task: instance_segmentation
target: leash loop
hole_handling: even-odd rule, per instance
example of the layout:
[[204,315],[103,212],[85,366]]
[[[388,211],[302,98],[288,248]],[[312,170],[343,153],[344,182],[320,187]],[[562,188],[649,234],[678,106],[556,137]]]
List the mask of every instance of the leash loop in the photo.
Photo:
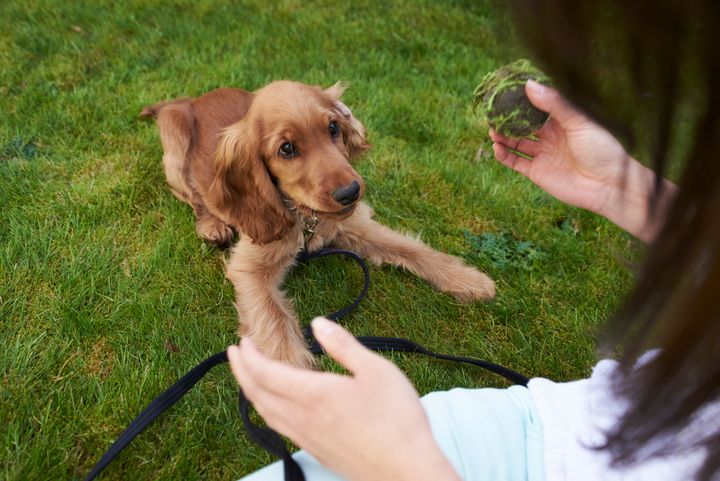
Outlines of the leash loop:
[[326,248],[318,251],[308,253],[305,251],[301,252],[297,258],[297,263],[304,263],[319,258],[334,255],[340,255],[354,260],[362,269],[364,276],[364,286],[357,298],[350,304],[339,310],[325,316],[328,319],[335,321],[345,316],[357,308],[360,303],[366,296],[368,292],[370,284],[370,275],[368,266],[362,258],[357,253],[347,250],[330,248]]

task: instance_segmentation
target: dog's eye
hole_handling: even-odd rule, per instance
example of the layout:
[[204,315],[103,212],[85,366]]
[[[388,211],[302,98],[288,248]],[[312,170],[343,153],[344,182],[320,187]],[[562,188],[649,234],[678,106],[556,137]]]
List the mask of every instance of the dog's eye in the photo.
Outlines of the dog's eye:
[[330,134],[333,139],[337,137],[340,132],[340,130],[336,122],[332,121],[329,125],[329,130]]
[[281,157],[290,158],[297,155],[297,152],[294,147],[292,143],[288,142],[287,142],[283,144],[282,144],[278,152],[278,153]]

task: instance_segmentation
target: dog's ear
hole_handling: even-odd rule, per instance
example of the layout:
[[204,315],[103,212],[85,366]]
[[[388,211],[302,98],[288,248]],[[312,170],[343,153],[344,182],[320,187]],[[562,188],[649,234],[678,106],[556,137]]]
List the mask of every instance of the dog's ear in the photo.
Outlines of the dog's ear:
[[261,155],[259,134],[253,134],[247,122],[242,120],[227,128],[222,134],[215,155],[215,176],[207,193],[207,203],[220,217],[223,221],[235,228],[258,244],[265,244],[279,239],[288,233],[294,222],[288,211],[283,204],[279,193],[271,179]]
[[366,140],[366,131],[364,125],[354,117],[350,109],[340,100],[342,95],[346,89],[346,85],[341,82],[337,83],[323,91],[333,101],[336,113],[337,112],[344,143],[348,152],[350,159],[356,158],[371,147]]

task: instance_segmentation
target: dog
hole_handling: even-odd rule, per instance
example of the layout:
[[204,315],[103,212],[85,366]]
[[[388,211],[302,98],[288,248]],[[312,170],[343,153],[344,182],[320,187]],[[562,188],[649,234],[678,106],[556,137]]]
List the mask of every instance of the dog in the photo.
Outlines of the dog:
[[314,366],[313,356],[308,350],[292,305],[281,290],[284,278],[301,250],[314,251],[328,245],[354,251],[377,265],[386,263],[405,268],[462,302],[492,299],[495,294],[495,284],[487,275],[465,264],[458,258],[434,250],[415,238],[396,232],[373,220],[373,210],[361,200],[365,190],[364,181],[350,163],[369,148],[364,127],[341,100],[345,87],[339,83],[327,88],[283,80],[274,82],[253,93],[241,89],[221,88],[196,98],[184,98],[162,102],[144,109],[140,117],[156,120],[163,149],[163,163],[166,179],[174,195],[194,208],[198,236],[216,246],[229,246],[238,232],[239,236],[226,263],[226,277],[233,283],[240,322],[239,336],[249,336],[265,355],[298,366]]

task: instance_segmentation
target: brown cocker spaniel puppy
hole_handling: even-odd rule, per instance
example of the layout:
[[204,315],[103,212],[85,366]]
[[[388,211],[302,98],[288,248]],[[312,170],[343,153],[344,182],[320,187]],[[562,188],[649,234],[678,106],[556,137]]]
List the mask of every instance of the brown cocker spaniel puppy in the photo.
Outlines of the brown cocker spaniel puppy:
[[240,320],[240,335],[249,336],[266,355],[300,366],[313,365],[313,358],[307,349],[292,306],[281,289],[285,274],[301,250],[315,251],[329,244],[356,252],[377,264],[388,263],[405,268],[462,302],[491,299],[495,293],[495,284],[489,277],[452,256],[433,250],[415,238],[398,233],[372,220],[372,209],[360,201],[364,192],[364,183],[349,161],[368,149],[364,127],[340,100],[344,88],[338,84],[326,89],[288,81],[276,81],[254,93],[239,89],[222,88],[193,99],[178,99],[146,108],[140,116],[156,118],[164,151],[163,162],[167,180],[174,195],[193,207],[196,217],[196,230],[200,237],[215,245],[230,245],[235,231],[241,234],[226,265],[226,276],[233,283]]

